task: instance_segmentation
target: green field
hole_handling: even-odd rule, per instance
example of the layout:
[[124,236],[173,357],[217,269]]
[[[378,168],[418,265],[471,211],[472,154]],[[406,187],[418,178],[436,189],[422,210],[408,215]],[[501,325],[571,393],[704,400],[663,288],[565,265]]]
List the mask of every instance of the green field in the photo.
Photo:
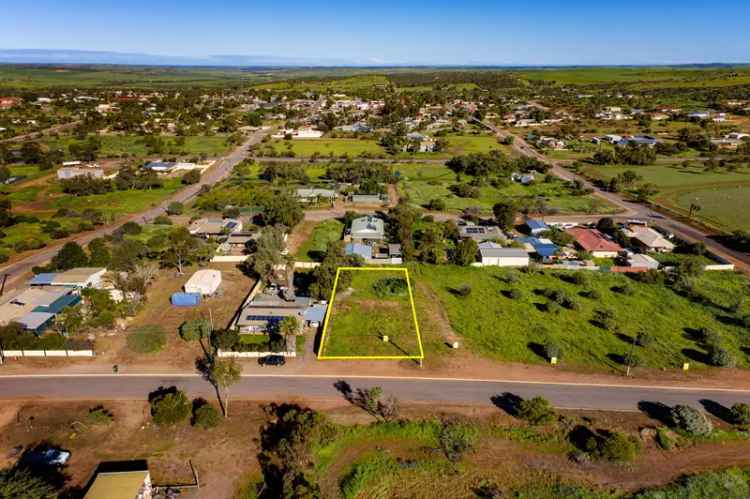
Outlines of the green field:
[[388,78],[382,75],[374,75],[360,75],[337,78],[321,78],[297,80],[293,79],[270,83],[258,84],[256,88],[281,91],[287,91],[294,90],[303,91],[326,92],[330,91],[343,93],[364,90],[371,90],[376,87],[386,87],[389,83]]
[[750,229],[750,211],[746,210],[750,192],[750,167],[745,166],[733,172],[722,170],[707,172],[697,167],[686,168],[676,165],[626,166],[586,166],[583,171],[589,177],[607,180],[627,170],[632,170],[643,177],[643,181],[657,186],[659,193],[654,200],[658,204],[687,215],[691,204],[697,204],[702,208],[695,214],[696,218],[714,227],[728,231]]
[[168,197],[176,192],[182,187],[180,179],[165,179],[163,187],[158,189],[118,191],[102,194],[83,196],[75,196],[63,195],[55,199],[50,206],[54,209],[65,208],[80,211],[90,208],[102,211],[107,215],[116,217],[144,211],[158,204]]
[[[668,88],[722,86],[747,84],[750,79],[750,72],[746,66],[730,68],[660,67],[604,67],[539,69],[516,72],[520,76],[529,80],[553,81],[560,84],[587,85],[618,83],[633,84],[639,87],[648,88]],[[731,73],[740,73],[736,78]]]
[[[520,201],[532,201],[538,198],[543,198],[547,206],[565,214],[582,213],[614,213],[616,208],[602,200],[589,195],[580,196],[572,195],[567,187],[560,181],[545,183],[542,179],[529,186],[513,183],[503,187],[495,187],[488,185],[481,187],[479,198],[466,198],[458,197],[449,190],[450,186],[457,183],[455,173],[445,166],[432,164],[401,164],[394,166],[394,171],[399,172],[401,177],[399,187],[403,195],[408,196],[410,202],[417,205],[424,206],[434,199],[444,200],[448,211],[458,211],[471,207],[478,207],[488,213],[496,203],[505,198],[510,197]],[[463,177],[462,182],[468,182],[471,177]]]
[[344,229],[344,224],[338,220],[334,219],[330,219],[319,223],[315,226],[311,235],[302,245],[297,252],[296,259],[303,261],[321,261],[327,249],[329,243],[341,240]]
[[[161,155],[205,155],[209,157],[221,156],[233,146],[227,144],[226,136],[216,135],[218,136],[184,136],[185,143],[181,145],[176,144],[176,137],[162,137],[165,147]],[[140,157],[152,154],[146,146],[144,137],[133,135],[99,135],[98,138],[101,142],[101,148],[98,156],[107,157],[136,156]],[[73,137],[57,138],[43,141],[51,148],[61,149],[67,153],[69,144],[76,141]]]
[[[359,357],[364,358],[395,358],[418,357],[423,354],[412,309],[410,293],[406,285],[405,271],[393,269],[360,269],[351,271],[352,279],[349,288],[337,285],[330,305],[319,353],[319,358]],[[376,292],[376,286],[386,280],[396,281],[402,286],[397,293],[383,295]],[[387,336],[389,341],[382,340]]]
[[[498,360],[528,363],[543,363],[547,361],[537,352],[548,339],[561,346],[563,362],[575,367],[595,370],[622,371],[622,357],[630,351],[634,335],[644,330],[655,339],[648,347],[636,347],[635,352],[643,365],[652,368],[680,368],[684,362],[690,362],[693,369],[706,366],[705,349],[690,337],[691,331],[707,327],[719,334],[723,344],[735,357],[739,367],[750,367],[745,349],[750,345],[744,328],[736,324],[736,319],[750,312],[748,303],[734,317],[726,311],[747,284],[747,280],[738,274],[714,272],[705,274],[699,279],[697,287],[705,300],[693,301],[676,293],[665,285],[639,283],[623,275],[591,272],[587,283],[579,285],[565,281],[565,272],[523,273],[495,268],[470,268],[450,266],[418,266],[413,280],[427,283],[441,300],[453,330],[461,336],[468,349]],[[545,310],[549,300],[541,295],[544,290],[562,291],[577,304],[577,311],[562,307],[557,312]],[[594,323],[594,313],[599,308],[613,311],[615,327],[607,330]],[[593,289],[601,295],[599,299],[584,298],[580,293]],[[465,298],[454,290],[470,285],[471,291]],[[517,290],[521,296],[514,298],[508,297],[509,290]],[[624,293],[614,288],[625,286],[633,293]]]
[[375,140],[369,139],[330,139],[322,138],[320,139],[297,139],[293,140],[275,139],[269,143],[277,155],[281,156],[285,156],[289,155],[288,151],[291,151],[295,157],[309,157],[315,154],[322,156],[326,156],[333,155],[337,157],[344,155],[354,157],[364,154],[386,157],[385,151]]

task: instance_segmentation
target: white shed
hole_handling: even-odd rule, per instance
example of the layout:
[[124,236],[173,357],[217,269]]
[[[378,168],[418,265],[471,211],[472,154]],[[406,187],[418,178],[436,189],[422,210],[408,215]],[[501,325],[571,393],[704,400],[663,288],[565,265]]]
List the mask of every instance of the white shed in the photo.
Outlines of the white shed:
[[209,269],[203,269],[195,272],[186,283],[183,290],[187,293],[198,293],[202,295],[213,295],[220,285],[222,281],[221,272],[217,270]]

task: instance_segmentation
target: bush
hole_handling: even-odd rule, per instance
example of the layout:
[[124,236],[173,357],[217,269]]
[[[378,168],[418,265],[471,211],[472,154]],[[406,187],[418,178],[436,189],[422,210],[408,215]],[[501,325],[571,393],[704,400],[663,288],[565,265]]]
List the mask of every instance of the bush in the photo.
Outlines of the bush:
[[609,461],[624,462],[631,462],[636,458],[640,450],[639,442],[635,438],[620,432],[613,432],[600,442],[596,452],[598,456]]
[[732,420],[735,424],[742,425],[750,425],[750,404],[742,403],[735,403],[731,408],[731,414]]
[[163,329],[157,325],[141,326],[127,336],[127,345],[129,349],[137,353],[152,353],[160,351],[166,345],[166,335]]
[[159,394],[150,400],[151,411],[153,422],[159,426],[169,426],[174,425],[185,420],[190,416],[191,410],[191,404],[184,392],[176,389],[173,389]]
[[154,224],[159,225],[172,225],[173,223],[171,219],[168,216],[164,215],[160,215],[156,217],[155,217],[153,221]]
[[184,206],[182,203],[174,201],[169,204],[166,210],[167,214],[172,215],[180,215],[182,214],[184,210]]
[[465,284],[456,289],[456,294],[462,297],[468,297],[471,293],[472,289],[470,285]]
[[440,199],[432,199],[428,204],[427,206],[429,210],[434,211],[444,211],[446,207],[446,204],[444,200]]
[[696,334],[696,339],[702,344],[706,346],[718,345],[721,341],[720,335],[714,331],[706,327],[701,327]]
[[544,354],[547,359],[550,360],[554,357],[561,360],[563,352],[561,347],[556,343],[551,340],[547,340],[543,346]]
[[197,426],[206,429],[214,428],[220,424],[221,420],[221,416],[218,410],[212,405],[208,403],[204,403],[197,408],[194,412],[192,422],[193,426]]
[[668,431],[664,428],[658,428],[656,436],[656,442],[659,447],[665,450],[670,450],[674,447],[675,443],[673,439],[669,436]]
[[539,396],[521,401],[518,407],[517,416],[533,425],[545,424],[554,420],[556,415],[554,410],[548,400],[540,396]]
[[522,291],[514,288],[514,289],[509,290],[507,294],[508,298],[515,300],[521,299],[523,295]]
[[465,453],[471,451],[479,435],[477,428],[471,425],[453,421],[444,421],[438,437],[440,445],[447,459],[453,462],[459,461]]
[[581,296],[588,298],[592,300],[600,300],[601,298],[601,294],[596,290],[590,290],[582,291]]
[[597,309],[594,313],[594,321],[602,328],[606,330],[613,330],[615,326],[615,322],[614,311],[607,309]]
[[644,331],[642,331],[637,334],[635,341],[636,345],[643,347],[647,347],[653,343],[654,339],[652,335]]
[[719,367],[731,368],[736,366],[736,360],[732,354],[722,346],[714,345],[709,348],[708,355],[709,361],[711,365]]
[[671,417],[675,426],[690,436],[707,436],[711,434],[713,430],[713,425],[707,415],[702,411],[686,405],[676,405],[670,412]]
[[88,423],[95,425],[106,425],[112,423],[114,419],[113,414],[109,411],[100,405],[89,409],[86,419]]
[[186,185],[190,185],[195,184],[199,182],[201,177],[201,174],[199,170],[190,170],[184,174],[181,179],[181,182]]
[[379,280],[372,284],[374,294],[380,298],[404,296],[408,291],[406,280],[402,278],[384,278]]

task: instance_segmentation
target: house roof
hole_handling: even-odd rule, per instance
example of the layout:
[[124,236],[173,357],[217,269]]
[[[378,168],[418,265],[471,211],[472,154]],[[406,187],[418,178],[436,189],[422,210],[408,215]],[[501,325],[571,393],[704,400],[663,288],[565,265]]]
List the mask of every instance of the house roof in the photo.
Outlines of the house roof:
[[317,197],[330,198],[336,198],[336,191],[331,189],[313,188],[298,188],[296,191],[296,196],[300,198],[313,198]]
[[56,275],[55,273],[41,273],[34,276],[29,282],[30,285],[51,285]]
[[55,316],[53,313],[45,312],[40,312],[32,311],[17,319],[16,322],[22,324],[26,329],[31,330],[37,330],[49,322]]
[[345,246],[345,251],[347,255],[358,255],[366,259],[372,259],[372,248],[371,246],[359,243],[350,243]]
[[555,255],[559,248],[558,246],[547,239],[540,239],[536,237],[525,237],[523,238],[519,238],[518,241],[529,246],[540,256],[544,258],[548,258]]
[[659,262],[651,256],[642,254],[632,254],[628,259],[628,264],[632,267],[640,267],[651,268],[655,269],[659,267]]
[[470,238],[476,241],[484,241],[492,239],[497,239],[503,241],[507,240],[507,238],[503,232],[496,226],[461,225],[463,226],[459,226],[459,235],[463,238]]
[[525,224],[527,227],[533,231],[544,231],[549,229],[549,228],[545,222],[541,220],[527,220]]
[[352,221],[351,230],[351,235],[354,237],[362,237],[383,238],[385,229],[383,220],[377,217],[371,216],[356,218]]
[[304,320],[311,322],[323,322],[326,314],[327,308],[327,304],[316,304],[309,307],[304,313]]
[[487,257],[492,258],[527,258],[528,254],[525,250],[517,248],[504,248],[499,246],[494,243],[483,243],[479,248],[480,254],[483,258]]
[[623,250],[618,244],[605,238],[605,237],[598,229],[590,229],[579,227],[575,227],[573,228],[567,229],[567,233],[574,237],[579,246],[585,250],[591,252],[619,252]]
[[149,474],[149,471],[132,471],[130,472],[108,473],[99,473],[83,499],[133,499],[137,497]]
[[68,284],[83,284],[97,274],[105,272],[107,270],[102,267],[80,267],[65,271],[61,273],[55,274],[51,284],[59,285]]
[[630,229],[631,237],[639,241],[649,248],[669,249],[670,250],[674,249],[675,245],[658,232],[650,227],[636,226]]

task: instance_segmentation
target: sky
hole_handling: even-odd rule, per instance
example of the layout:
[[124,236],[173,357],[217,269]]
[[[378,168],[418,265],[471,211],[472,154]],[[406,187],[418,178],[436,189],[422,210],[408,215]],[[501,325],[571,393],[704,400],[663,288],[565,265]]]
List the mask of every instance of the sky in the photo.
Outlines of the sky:
[[0,0],[0,49],[63,49],[109,51],[192,57],[219,55],[273,56],[322,64],[333,61],[338,64],[542,65],[667,64],[721,62],[750,62],[750,36],[747,31],[750,17],[750,1],[632,0],[627,2],[542,0],[525,1],[481,0],[320,1],[188,0],[46,0],[22,1]]

